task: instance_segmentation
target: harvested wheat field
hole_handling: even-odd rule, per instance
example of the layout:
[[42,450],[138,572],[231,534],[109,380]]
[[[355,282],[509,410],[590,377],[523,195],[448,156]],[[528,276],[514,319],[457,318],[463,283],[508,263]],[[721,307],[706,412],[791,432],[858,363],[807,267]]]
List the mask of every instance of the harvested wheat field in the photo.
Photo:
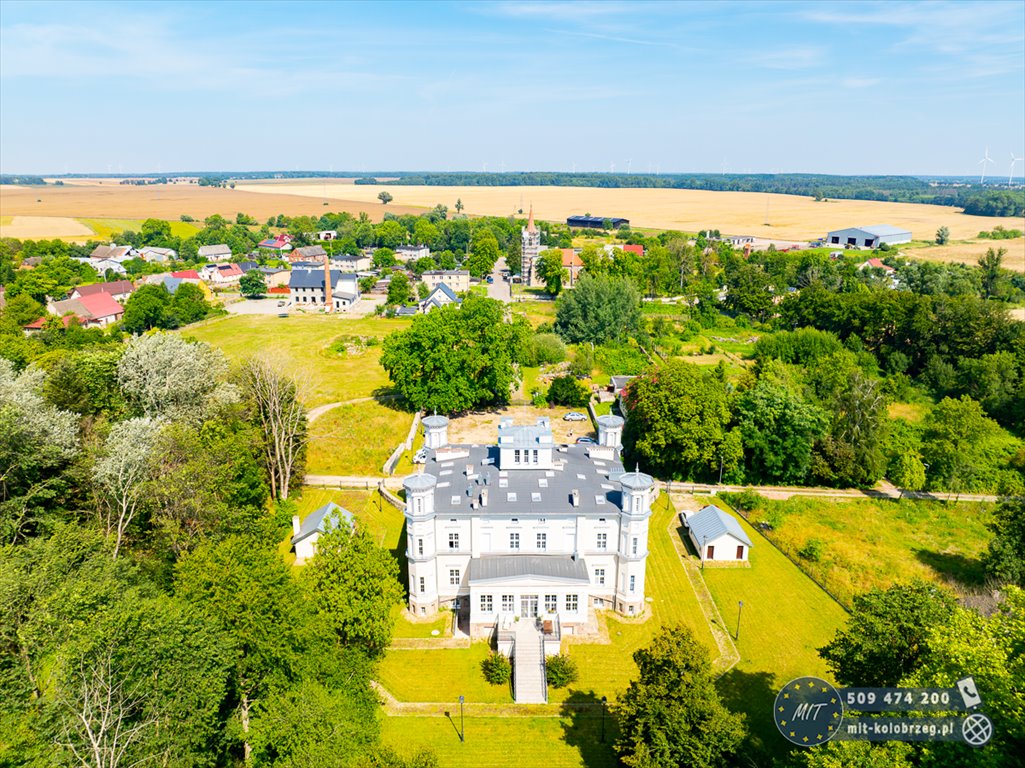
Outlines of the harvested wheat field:
[[[0,185],[0,216],[61,217],[111,219],[141,219],[152,218],[178,220],[183,213],[200,220],[215,213],[233,219],[238,212],[243,212],[263,221],[278,214],[321,216],[324,212],[342,210],[357,214],[365,212],[375,221],[382,219],[385,211],[398,214],[421,212],[415,209],[392,205],[386,207],[377,202],[350,201],[332,190],[332,197],[317,199],[317,195],[280,194],[274,191],[260,194],[223,188],[188,185],[162,185],[142,186],[116,185],[107,183],[36,187]],[[347,190],[359,189],[350,184],[343,187]],[[39,236],[53,237],[57,234],[47,233]],[[324,199],[330,200],[329,205],[324,205]]]
[[87,238],[93,236],[93,231],[88,227],[73,218],[48,216],[29,216],[15,215],[8,218],[6,214],[0,224],[0,237],[7,237],[21,239],[46,239],[60,237],[66,237],[70,238],[79,237]]
[[[842,227],[885,223],[909,229],[916,240],[931,240],[940,226],[949,226],[952,239],[967,239],[998,225],[1023,228],[1022,220],[964,215],[953,207],[854,200],[818,202],[809,197],[760,193],[659,189],[616,189],[561,187],[471,187],[425,186],[331,185],[310,182],[272,185],[239,184],[236,191],[321,197],[325,194],[347,200],[374,201],[383,189],[395,198],[391,205],[430,208],[439,203],[452,207],[459,198],[470,214],[507,216],[532,205],[537,218],[563,222],[568,215],[585,214],[626,217],[634,227],[691,231],[716,228],[727,234],[745,234],[769,239],[810,240]],[[767,205],[769,226],[765,226]]]
[[1007,250],[1002,264],[1005,268],[1025,273],[1025,237],[1008,240],[972,240],[961,243],[953,243],[941,246],[937,245],[902,249],[902,254],[908,258],[947,263],[960,263],[974,265],[990,248]]

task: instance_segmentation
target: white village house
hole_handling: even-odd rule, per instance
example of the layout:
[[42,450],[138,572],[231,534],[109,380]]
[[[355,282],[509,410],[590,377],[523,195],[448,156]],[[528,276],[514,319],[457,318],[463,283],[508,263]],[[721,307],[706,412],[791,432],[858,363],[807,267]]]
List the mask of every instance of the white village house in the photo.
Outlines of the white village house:
[[209,261],[216,261],[231,258],[232,254],[230,247],[225,244],[216,244],[212,245],[203,245],[198,248],[198,256]]
[[316,549],[316,545],[320,535],[334,528],[344,524],[351,529],[354,525],[354,518],[351,512],[333,502],[328,502],[301,520],[298,515],[293,515],[293,536],[291,540],[296,556],[296,564],[302,564],[314,556]]
[[466,270],[430,270],[423,273],[421,279],[424,284],[431,290],[443,283],[447,285],[449,289],[455,293],[464,293],[470,289],[470,273]]
[[502,634],[517,619],[536,619],[543,624],[546,638],[585,631],[593,608],[610,608],[629,616],[643,613],[649,520],[655,480],[640,472],[625,472],[620,460],[623,420],[616,416],[599,417],[599,445],[555,445],[547,418],[528,426],[515,426],[509,418],[501,420],[496,446],[448,445],[446,417],[432,416],[423,420],[428,459],[423,472],[404,478],[410,612],[427,617],[445,606],[468,614],[470,634],[488,635],[497,630],[502,648]]
[[451,304],[460,305],[461,301],[451,289],[444,283],[440,283],[432,290],[424,300],[420,302],[419,307],[420,311],[425,314],[435,308],[439,308]]
[[753,545],[750,538],[735,518],[715,505],[708,505],[697,512],[683,517],[691,541],[703,562],[712,561],[747,561],[750,549]]

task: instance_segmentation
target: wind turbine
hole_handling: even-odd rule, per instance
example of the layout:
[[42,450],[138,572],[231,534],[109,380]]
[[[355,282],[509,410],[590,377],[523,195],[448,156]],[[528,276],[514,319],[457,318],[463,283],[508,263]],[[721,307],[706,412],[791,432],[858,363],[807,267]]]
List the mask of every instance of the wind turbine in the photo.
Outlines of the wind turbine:
[[615,164],[614,162],[610,162],[610,174],[614,174],[615,172]]
[[632,164],[632,159],[628,159],[627,162],[627,172],[628,176],[631,172]]
[[1011,163],[1009,173],[1008,186],[1012,185],[1014,167],[1017,162],[1024,159],[1023,157],[1016,157],[1012,151],[1011,154]]
[[988,152],[988,146],[985,150],[983,159],[977,163],[982,166],[982,171],[980,179],[980,184],[984,183],[986,170],[986,164],[993,163],[993,160],[989,157]]

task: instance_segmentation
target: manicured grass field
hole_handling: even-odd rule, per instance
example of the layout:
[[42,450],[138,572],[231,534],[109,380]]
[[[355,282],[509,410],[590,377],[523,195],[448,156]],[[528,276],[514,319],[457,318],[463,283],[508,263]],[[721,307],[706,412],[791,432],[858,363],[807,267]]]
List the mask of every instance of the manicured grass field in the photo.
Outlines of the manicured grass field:
[[[564,650],[577,661],[581,678],[566,689],[549,689],[549,699],[554,702],[585,696],[598,701],[602,695],[614,701],[637,675],[632,652],[648,644],[660,626],[681,623],[689,627],[714,656],[715,645],[667,530],[676,513],[664,495],[658,500],[650,522],[647,592],[651,597],[651,615],[645,619],[628,619],[609,614],[601,619],[609,637],[610,643],[564,641]],[[389,652],[379,666],[378,679],[400,701],[434,701],[454,699],[463,694],[469,701],[510,702],[511,698],[507,689],[491,687],[483,681],[479,664],[488,651],[484,644],[476,643],[469,649],[448,649]]]
[[[356,490],[343,490],[307,486],[303,488],[301,496],[296,498],[300,516],[304,517],[327,502],[332,501],[351,511],[381,546],[393,551],[405,546],[402,538],[403,516],[401,511],[382,500],[376,491]],[[404,550],[400,561],[405,562]]]
[[452,614],[448,612],[440,612],[436,618],[428,622],[413,622],[409,620],[403,605],[396,605],[392,614],[395,621],[393,637],[400,638],[428,638],[435,637],[431,631],[438,631],[438,637],[451,637]]
[[[94,231],[99,240],[109,240],[113,234],[131,230],[137,232],[141,231],[143,220],[139,219],[92,218],[78,218],[80,222]],[[185,238],[193,236],[203,227],[202,223],[196,223],[177,221],[169,221],[172,235]]]
[[[992,505],[983,503],[947,504],[941,501],[868,499],[862,500],[832,500],[816,498],[793,498],[786,501],[764,500],[751,515],[752,521],[769,521],[774,528],[767,535],[848,606],[853,596],[874,587],[887,587],[895,582],[918,578],[942,582],[950,578],[968,585],[979,583],[984,577],[979,557],[986,549],[991,536],[986,526],[992,515]],[[810,541],[821,541],[822,553],[817,561],[798,554]]]
[[190,326],[183,332],[187,336],[207,342],[223,351],[231,360],[240,360],[250,356],[260,356],[299,376],[305,403],[309,407],[387,392],[390,384],[387,374],[379,365],[381,346],[368,347],[365,352],[355,355],[337,354],[328,348],[341,335],[375,336],[381,340],[392,331],[408,327],[409,321],[403,319],[365,318],[348,318],[320,315],[279,318],[275,316],[229,315]]
[[846,612],[799,569],[741,519],[741,524],[754,543],[750,555],[751,568],[705,568],[704,578],[729,631],[736,636],[739,601],[744,602],[737,646],[742,658],[737,666],[719,679],[719,690],[730,708],[747,714],[753,749],[767,758],[782,755],[786,750],[786,743],[778,733],[771,718],[772,701],[778,689],[799,675],[816,675],[831,679],[816,650],[830,640],[846,619]]
[[582,714],[576,713],[562,717],[465,717],[465,743],[460,742],[459,734],[460,720],[458,703],[454,703],[450,717],[384,717],[382,724],[382,742],[402,755],[409,756],[426,747],[434,752],[441,768],[502,768],[513,765],[523,768],[611,768],[617,764],[611,748],[614,735],[614,723],[610,717],[607,721],[606,743],[601,743],[601,721],[600,708]]
[[484,680],[480,665],[490,652],[489,644],[482,641],[473,643],[469,648],[447,649],[435,649],[389,650],[376,672],[376,679],[393,695],[401,701],[415,701],[432,702],[457,701],[462,694],[468,702],[485,703],[513,703],[510,685],[492,686]]
[[311,426],[307,463],[307,472],[314,474],[339,475],[380,475],[383,465],[397,445],[405,439],[413,420],[413,414],[403,408],[395,401],[369,401],[334,408],[313,422]]

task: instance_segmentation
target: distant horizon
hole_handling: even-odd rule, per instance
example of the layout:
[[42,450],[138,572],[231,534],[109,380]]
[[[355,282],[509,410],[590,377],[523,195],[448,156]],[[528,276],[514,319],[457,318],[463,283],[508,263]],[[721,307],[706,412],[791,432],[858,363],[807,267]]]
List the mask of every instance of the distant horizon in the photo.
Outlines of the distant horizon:
[[976,177],[987,152],[986,176],[1007,178],[1011,157],[1025,156],[1025,2],[892,0],[888,2],[662,2],[497,0],[493,2],[93,2],[5,2],[0,22],[0,174],[20,174],[47,167],[50,173],[166,174],[165,168],[350,168],[413,167],[519,171],[530,168],[648,173],[678,168],[760,174],[801,167],[823,175]]
[[[101,179],[134,178],[205,177],[230,176],[234,174],[268,174],[251,180],[255,181],[270,178],[275,174],[292,174],[280,178],[284,180],[300,180],[304,174],[316,174],[317,180],[376,178],[430,174],[435,175],[496,175],[555,174],[574,176],[614,176],[653,177],[706,176],[720,178],[810,176],[828,178],[907,178],[923,180],[947,180],[989,185],[1007,185],[1009,181],[998,172],[987,172],[985,182],[980,182],[979,175],[962,175],[915,173],[825,173],[806,171],[787,171],[756,173],[701,171],[673,171],[649,172],[572,171],[545,169],[493,171],[457,170],[413,170],[339,171],[311,168],[295,169],[263,169],[140,171],[83,171],[63,173],[41,172],[10,173],[0,170],[0,176],[50,178],[54,179],[95,178]],[[1018,171],[1017,166],[1010,184],[1017,186],[1025,183],[1025,169]],[[453,186],[489,186],[458,184]]]

